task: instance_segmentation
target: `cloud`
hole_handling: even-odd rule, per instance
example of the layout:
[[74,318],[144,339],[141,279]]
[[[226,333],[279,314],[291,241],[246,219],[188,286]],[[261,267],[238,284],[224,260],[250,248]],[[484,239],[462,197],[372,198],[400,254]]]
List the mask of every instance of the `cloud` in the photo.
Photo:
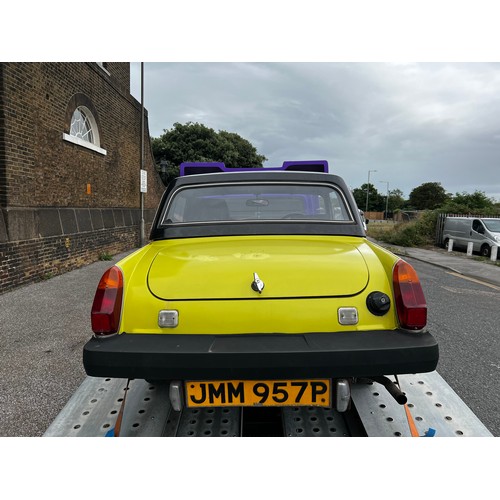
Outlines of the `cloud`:
[[[412,189],[425,182],[439,182],[451,193],[481,191],[500,200],[500,177],[497,173],[500,159],[500,63],[292,63],[248,63],[145,63],[145,104],[148,110],[151,136],[157,136],[177,122],[199,122],[214,129],[235,132],[252,142],[269,160],[266,165],[280,165],[284,159],[328,159],[333,171],[344,177],[349,186],[358,187],[366,181],[368,170],[377,170],[370,179],[377,189],[384,191],[388,180],[390,189],[401,189],[407,198]],[[132,94],[140,98],[139,64],[132,64]]]

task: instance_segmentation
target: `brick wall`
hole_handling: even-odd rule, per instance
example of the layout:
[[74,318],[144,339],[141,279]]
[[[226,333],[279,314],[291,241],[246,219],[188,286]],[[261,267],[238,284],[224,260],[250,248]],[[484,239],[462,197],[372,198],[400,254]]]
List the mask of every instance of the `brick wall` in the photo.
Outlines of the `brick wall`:
[[[49,274],[57,274],[93,261],[103,252],[116,253],[137,246],[139,241],[139,174],[141,162],[141,106],[130,94],[129,63],[104,63],[105,70],[96,63],[0,63],[0,292]],[[90,108],[97,123],[103,154],[63,139],[63,133],[69,134],[72,112],[82,102]],[[144,196],[147,225],[151,220],[163,190],[163,185],[154,167],[146,116],[145,127],[145,167],[148,172],[148,192]]]
[[[6,147],[5,138],[6,134],[5,123],[5,104],[4,75],[4,69],[3,64],[0,63],[0,207],[6,206],[7,200],[7,191],[6,168]],[[1,224],[2,220],[0,217],[0,231],[2,227]]]
[[105,231],[83,234],[77,234],[66,237],[62,236],[45,238],[38,240],[29,240],[13,242],[0,245],[0,291],[5,292],[32,281],[42,280],[77,268],[99,259],[100,255],[107,253],[112,255],[139,246],[136,228],[130,227],[128,228],[115,228]]

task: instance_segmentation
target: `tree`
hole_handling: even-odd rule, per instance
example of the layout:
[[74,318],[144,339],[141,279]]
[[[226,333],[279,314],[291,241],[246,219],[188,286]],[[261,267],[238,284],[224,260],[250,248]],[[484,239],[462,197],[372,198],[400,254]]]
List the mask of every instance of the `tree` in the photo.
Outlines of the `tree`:
[[402,191],[398,189],[394,189],[389,191],[388,207],[388,212],[392,212],[395,210],[400,209],[404,206],[405,202]]
[[224,162],[227,167],[262,167],[267,158],[263,155],[258,154],[256,148],[247,140],[235,133],[224,131],[215,132],[212,128],[209,128],[202,124],[189,122],[185,124],[175,123],[169,131],[165,129],[163,134],[157,138],[152,138],[152,149],[157,167],[163,160],[166,164],[167,173],[164,179],[165,183],[179,175],[179,165],[183,162]]
[[417,210],[425,210],[427,209],[432,210],[441,207],[449,198],[449,196],[439,182],[427,182],[413,189],[409,196],[408,205]]
[[476,190],[473,194],[470,194],[465,192],[457,193],[446,203],[441,207],[441,211],[449,213],[458,213],[469,214],[490,215],[498,213],[498,210],[495,206],[495,202],[492,198],[488,198],[484,192]]
[[366,207],[366,203],[367,189],[369,185],[368,211],[385,211],[385,196],[381,195],[377,190],[373,184],[364,183],[360,188],[355,188],[352,192],[357,205],[359,209],[365,211]]

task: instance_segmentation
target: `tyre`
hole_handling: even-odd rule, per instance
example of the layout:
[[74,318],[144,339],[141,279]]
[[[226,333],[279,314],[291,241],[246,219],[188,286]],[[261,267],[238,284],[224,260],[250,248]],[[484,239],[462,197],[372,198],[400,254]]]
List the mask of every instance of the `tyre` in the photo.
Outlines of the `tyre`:
[[488,257],[490,256],[491,249],[489,245],[485,244],[481,247],[480,252],[481,256]]

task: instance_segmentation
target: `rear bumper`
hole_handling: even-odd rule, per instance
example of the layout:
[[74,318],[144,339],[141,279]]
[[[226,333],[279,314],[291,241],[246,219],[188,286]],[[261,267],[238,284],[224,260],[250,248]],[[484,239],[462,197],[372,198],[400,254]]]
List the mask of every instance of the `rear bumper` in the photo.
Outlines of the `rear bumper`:
[[430,372],[436,369],[439,356],[438,344],[429,332],[385,331],[316,333],[281,335],[188,335],[124,334],[105,339],[92,338],[84,347],[83,356],[84,367],[88,376],[169,380],[222,379],[266,379],[355,377]]

